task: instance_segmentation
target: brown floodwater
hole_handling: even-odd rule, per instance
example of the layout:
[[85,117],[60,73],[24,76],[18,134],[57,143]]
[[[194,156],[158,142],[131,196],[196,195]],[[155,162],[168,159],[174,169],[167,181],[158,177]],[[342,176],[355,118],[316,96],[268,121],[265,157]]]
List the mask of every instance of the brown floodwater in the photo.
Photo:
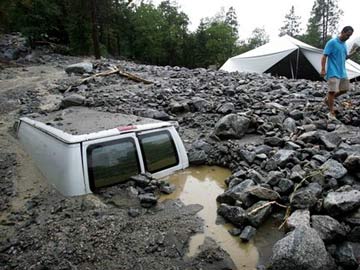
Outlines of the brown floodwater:
[[273,220],[270,219],[258,229],[255,237],[247,243],[243,243],[239,237],[233,236],[227,231],[234,227],[230,224],[216,224],[217,216],[217,205],[216,198],[219,194],[223,193],[226,188],[224,180],[231,175],[230,170],[215,166],[200,166],[198,167],[192,167],[172,175],[165,179],[176,186],[176,191],[169,195],[162,196],[160,200],[171,199],[179,199],[186,204],[201,204],[204,208],[198,214],[204,221],[204,232],[193,236],[190,241],[189,250],[187,256],[194,256],[199,250],[200,246],[206,237],[210,237],[216,241],[230,256],[237,268],[243,270],[254,270],[259,263],[266,264],[271,255],[271,246],[278,240],[283,237],[283,233],[277,229],[279,224],[275,224]]

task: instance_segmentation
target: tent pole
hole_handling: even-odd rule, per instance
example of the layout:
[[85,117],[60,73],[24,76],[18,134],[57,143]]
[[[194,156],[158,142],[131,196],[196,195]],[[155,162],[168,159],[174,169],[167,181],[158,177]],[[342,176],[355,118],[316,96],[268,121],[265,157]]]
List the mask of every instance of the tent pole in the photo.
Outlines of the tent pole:
[[294,73],[292,63],[291,57],[290,59],[290,67],[292,78],[293,80],[294,78]]
[[297,55],[296,66],[296,70],[295,75],[297,80],[298,72],[299,62],[299,58],[300,48],[298,48],[297,51]]

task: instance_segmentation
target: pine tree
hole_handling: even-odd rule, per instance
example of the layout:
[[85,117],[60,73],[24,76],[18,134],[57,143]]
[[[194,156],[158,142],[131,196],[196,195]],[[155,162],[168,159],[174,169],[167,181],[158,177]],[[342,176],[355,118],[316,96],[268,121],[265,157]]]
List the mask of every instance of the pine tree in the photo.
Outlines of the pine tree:
[[234,8],[232,7],[230,7],[225,16],[225,23],[231,27],[234,34],[235,35],[237,36],[238,32],[238,26],[239,28],[237,17],[237,15]]
[[[336,33],[338,24],[341,16],[343,15],[343,11],[338,7],[338,0],[315,0],[308,23],[307,30],[305,37],[305,39],[314,42],[315,36],[317,34],[319,34],[319,41],[320,39],[319,45],[323,47],[331,35]],[[317,44],[312,43],[315,47]]]
[[295,11],[294,6],[292,6],[288,14],[285,15],[284,26],[280,28],[280,32],[279,36],[288,35],[294,37],[298,36],[301,30],[300,25],[300,21],[301,17],[295,15]]

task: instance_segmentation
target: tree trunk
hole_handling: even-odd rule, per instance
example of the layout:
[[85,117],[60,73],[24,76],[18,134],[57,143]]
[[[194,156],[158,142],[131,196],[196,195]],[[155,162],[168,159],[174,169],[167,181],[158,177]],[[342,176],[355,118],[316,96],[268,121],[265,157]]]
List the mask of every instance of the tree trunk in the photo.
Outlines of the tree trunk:
[[96,10],[96,0],[91,0],[91,10],[92,28],[92,36],[94,51],[94,55],[96,59],[100,59],[101,56],[100,51],[99,40],[98,35]]

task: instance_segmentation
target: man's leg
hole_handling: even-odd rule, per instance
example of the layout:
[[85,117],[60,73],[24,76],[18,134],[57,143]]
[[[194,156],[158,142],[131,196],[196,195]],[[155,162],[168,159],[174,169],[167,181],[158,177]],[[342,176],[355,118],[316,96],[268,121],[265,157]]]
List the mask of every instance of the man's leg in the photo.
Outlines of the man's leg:
[[335,116],[334,104],[336,95],[336,92],[330,92],[329,90],[327,97],[327,102],[331,115]]
[[339,91],[336,92],[335,97],[335,98],[342,95],[346,93],[350,90],[350,81],[347,79],[341,79],[339,85]]
[[328,87],[329,87],[327,96],[327,100],[326,102],[329,108],[330,113],[332,117],[335,117],[334,105],[336,94],[337,93],[338,93],[339,88],[340,80],[336,78],[329,78],[328,83]]

